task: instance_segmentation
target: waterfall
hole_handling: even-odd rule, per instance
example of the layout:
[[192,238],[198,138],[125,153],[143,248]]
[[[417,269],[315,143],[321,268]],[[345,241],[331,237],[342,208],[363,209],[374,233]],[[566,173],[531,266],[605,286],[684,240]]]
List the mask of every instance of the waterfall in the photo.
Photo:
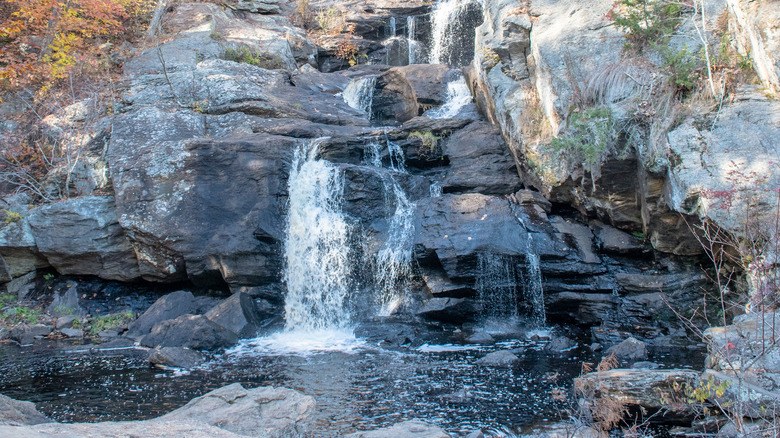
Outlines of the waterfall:
[[514,257],[488,252],[480,252],[477,257],[478,271],[476,281],[477,298],[483,305],[483,313],[487,320],[516,320],[519,315],[517,286],[518,288],[516,261]]
[[531,306],[531,318],[533,323],[538,327],[543,327],[546,323],[546,316],[544,294],[539,255],[534,252],[534,243],[533,234],[529,232],[522,213],[518,211],[516,204],[510,203],[510,209],[520,224],[526,231],[528,238],[525,254],[527,259],[527,273],[524,284],[523,292],[524,298]]
[[376,80],[376,76],[367,76],[355,79],[349,82],[342,94],[343,100],[351,107],[365,113],[370,118],[373,100],[373,93]]
[[[527,268],[528,274],[523,290],[525,300],[532,305],[531,318],[534,325],[538,327],[544,327],[546,323],[546,319],[544,297],[539,255],[529,251],[526,255],[528,260]],[[529,238],[532,239],[532,237],[529,233]]]
[[379,293],[380,315],[390,315],[403,301],[403,282],[411,276],[412,239],[414,230],[413,217],[416,204],[410,201],[404,191],[396,181],[392,179],[392,188],[396,204],[396,209],[390,221],[388,236],[384,246],[376,255],[376,266],[375,279]]
[[416,16],[407,16],[407,26],[406,28],[407,32],[408,54],[408,64],[416,64],[420,58],[420,54],[421,46],[416,39]]
[[430,197],[434,198],[437,197],[441,197],[443,192],[443,189],[440,182],[436,181],[435,181],[430,184],[429,189],[429,193]]
[[[412,202],[398,182],[393,173],[384,171],[381,174],[385,192],[392,192],[392,198],[387,201],[395,203],[395,211],[390,219],[387,238],[383,246],[377,253],[373,260],[374,268],[374,277],[380,309],[379,315],[390,315],[399,305],[403,304],[405,284],[411,274],[412,242],[414,229],[413,220],[416,203]],[[400,173],[406,173],[404,153],[400,146],[386,137],[385,142],[390,162],[389,166],[390,170]],[[371,142],[365,149],[365,162],[376,167],[382,168],[380,145],[376,142]]]
[[341,211],[343,180],[339,172],[331,163],[316,158],[321,138],[301,145],[295,154],[289,179],[289,212],[286,230],[287,237],[284,246],[285,269],[284,276],[287,286],[287,292],[285,304],[286,331],[313,331],[345,328],[350,319],[344,305],[349,288],[350,271],[348,237],[350,227]]
[[445,104],[438,108],[427,111],[425,115],[431,118],[437,119],[446,118],[455,118],[463,107],[472,103],[472,96],[469,88],[465,81],[465,78],[461,76],[457,80],[447,83],[447,95]]
[[388,23],[389,27],[389,36],[392,37],[396,37],[397,30],[396,29],[396,18],[391,16]]
[[473,59],[474,45],[474,29],[482,22],[481,7],[473,0],[442,0],[436,3],[431,13],[432,41],[429,57],[429,64],[447,64],[455,66],[467,65]]

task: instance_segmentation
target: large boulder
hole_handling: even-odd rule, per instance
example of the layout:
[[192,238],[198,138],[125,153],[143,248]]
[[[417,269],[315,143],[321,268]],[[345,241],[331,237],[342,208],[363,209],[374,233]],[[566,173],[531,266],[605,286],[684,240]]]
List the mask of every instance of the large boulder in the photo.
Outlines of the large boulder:
[[239,383],[234,383],[192,400],[187,405],[159,418],[164,421],[196,420],[241,435],[274,438],[305,436],[310,426],[310,416],[314,413],[315,403],[314,398],[286,388],[264,387],[246,390]]
[[31,211],[28,218],[38,248],[52,266],[62,274],[93,275],[109,280],[130,281],[140,278],[140,273],[135,252],[119,224],[113,196],[88,196],[45,205]]
[[715,121],[703,127],[690,118],[668,134],[670,151],[678,158],[669,170],[667,188],[669,201],[673,208],[684,213],[705,216],[732,233],[744,234],[746,216],[751,217],[748,227],[770,241],[778,239],[775,223],[778,196],[767,189],[780,187],[780,168],[777,164],[777,158],[780,154],[780,116],[780,101],[766,97],[759,89],[743,88],[729,105],[724,105]]
[[606,353],[609,354],[614,354],[619,360],[630,361],[645,360],[648,356],[645,343],[632,337],[608,349]]
[[498,128],[486,122],[474,122],[459,130],[443,141],[442,151],[444,156],[449,160],[449,168],[441,185],[444,193],[479,193],[491,195],[505,195],[513,193],[520,189],[522,184],[517,172],[514,160]]
[[200,352],[182,347],[161,347],[150,351],[148,359],[150,363],[165,367],[185,368],[189,369],[199,365],[205,362],[205,358]]
[[445,194],[419,203],[415,215],[415,256],[422,266],[441,266],[448,279],[457,283],[469,282],[473,284],[479,272],[478,261],[481,253],[518,258],[520,264],[527,253],[560,257],[570,250],[554,238],[554,234],[543,208],[534,201],[514,205],[510,200],[478,194],[450,195]]
[[729,11],[729,28],[734,31],[741,54],[752,59],[754,69],[766,87],[772,89],[776,92],[780,91],[780,35],[780,11],[775,2],[754,2],[747,0],[726,0]]
[[438,298],[430,298],[417,313],[419,315],[428,319],[445,322],[459,324],[473,320],[480,310],[479,305],[472,300],[467,298]]
[[[28,438],[41,438],[53,436],[96,436],[114,438],[133,436],[168,438],[236,438],[249,437],[272,438],[295,438],[310,435],[310,417],[313,413],[315,404],[314,398],[286,388],[262,387],[248,390],[236,383],[210,392],[191,401],[186,405],[163,416],[151,420],[114,422],[61,424],[54,423],[42,416],[24,414],[20,417],[14,411],[10,418],[20,418],[19,422],[30,426],[12,426],[0,421],[0,436],[14,436]],[[14,408],[21,403],[8,399]]]
[[418,115],[418,108],[417,97],[414,89],[410,83],[402,73],[395,69],[391,69],[379,76],[376,80],[372,103],[372,119],[380,123],[393,123],[404,122]]
[[15,400],[0,394],[0,425],[20,426],[27,425],[32,425],[52,422],[52,420],[42,414],[36,409],[34,404],[30,402],[20,401]]
[[3,260],[0,264],[0,281],[7,281],[24,275],[37,269],[48,266],[47,260],[39,253],[31,227],[27,218],[24,217],[19,220],[8,223],[0,228],[0,256]]
[[221,284],[254,286],[278,279],[281,268],[277,251],[283,235],[283,215],[287,174],[294,149],[299,142],[292,138],[261,134],[213,140],[200,137],[205,133],[201,118],[184,114],[170,114],[149,108],[116,121],[109,153],[109,157],[120,219],[139,255],[141,274],[147,280],[174,281],[187,278],[201,285]]
[[400,73],[410,84],[414,90],[418,103],[427,106],[444,104],[447,99],[447,83],[455,79],[459,76],[459,71],[446,65],[438,64],[414,64],[391,69]]
[[237,335],[201,315],[183,315],[177,318],[164,321],[154,326],[149,334],[140,339],[140,344],[150,347],[183,347],[200,350],[215,350],[235,345],[239,339]]
[[255,301],[249,294],[238,292],[214,307],[205,314],[206,318],[229,330],[241,338],[248,338],[255,337],[264,325],[265,320],[274,316],[272,315],[263,313]]
[[663,408],[665,400],[671,400],[677,393],[679,387],[687,385],[694,386],[699,380],[700,373],[696,371],[683,369],[666,369],[662,370],[640,369],[613,369],[608,371],[592,372],[574,379],[574,387],[576,391],[592,400],[604,397],[612,399],[621,403],[652,409]]
[[129,324],[128,328],[127,337],[138,338],[150,333],[154,326],[164,321],[176,318],[182,315],[194,313],[196,306],[196,300],[193,294],[188,291],[177,291],[168,294],[160,298],[140,316],[134,321]]

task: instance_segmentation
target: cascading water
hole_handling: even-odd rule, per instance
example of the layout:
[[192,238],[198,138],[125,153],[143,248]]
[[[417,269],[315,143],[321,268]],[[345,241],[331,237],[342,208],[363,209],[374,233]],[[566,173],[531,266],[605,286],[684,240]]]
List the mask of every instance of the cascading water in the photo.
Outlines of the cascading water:
[[307,353],[315,351],[332,350],[349,351],[359,345],[350,328],[350,316],[345,303],[351,287],[351,269],[349,239],[351,228],[341,209],[343,185],[343,177],[335,166],[329,162],[317,158],[319,146],[325,139],[320,139],[302,143],[294,155],[288,183],[289,208],[284,246],[284,278],[287,289],[285,300],[285,327],[282,332],[269,336],[244,341],[230,353],[239,354],[256,350],[281,353]]
[[[523,290],[525,300],[530,303],[532,308],[530,317],[533,323],[536,327],[544,327],[546,324],[546,318],[544,298],[544,293],[542,285],[542,279],[539,255],[529,251],[526,255],[528,262],[527,267],[528,275]],[[532,239],[532,237],[529,233],[529,238]]]
[[518,303],[518,276],[515,257],[489,252],[479,252],[478,257],[478,274],[476,280],[477,299],[483,304],[483,313],[487,321],[505,320],[516,321],[519,316]]
[[296,152],[289,180],[289,193],[290,205],[286,231],[284,280],[288,286],[285,307],[286,331],[311,331],[346,327],[350,317],[345,310],[344,302],[348,292],[350,271],[348,237],[350,227],[341,211],[341,195],[343,188],[343,180],[337,169],[328,161],[315,159],[322,138],[302,145]]
[[429,187],[429,193],[430,197],[434,198],[437,197],[441,197],[443,193],[443,189],[440,182],[436,181],[431,183]]
[[408,57],[408,64],[415,64],[422,60],[420,55],[421,47],[420,43],[416,39],[416,16],[407,16],[407,24],[406,31],[407,29]]
[[438,108],[427,111],[425,115],[431,118],[437,119],[446,118],[453,118],[457,116],[463,107],[472,103],[472,96],[469,88],[465,81],[465,78],[461,76],[458,79],[447,84],[447,97],[444,105]]
[[[383,246],[374,257],[374,278],[377,291],[377,300],[380,306],[379,315],[389,315],[403,303],[405,284],[411,274],[412,240],[414,228],[413,223],[413,216],[416,204],[408,199],[407,195],[391,172],[383,172],[381,176],[386,193],[392,191],[393,199],[387,201],[395,203],[395,210],[389,222],[388,236]],[[406,174],[404,153],[399,145],[386,138],[385,142],[390,160],[389,168],[393,171]],[[373,166],[382,168],[379,143],[372,143],[366,146],[366,161]]]
[[390,37],[395,37],[397,33],[396,23],[396,19],[395,17],[391,17],[388,21],[389,31],[388,33]]
[[429,56],[429,64],[448,64],[454,66],[461,66],[469,64],[473,58],[474,50],[474,29],[482,22],[482,7],[473,0],[443,0],[436,3],[431,12],[431,46]]
[[521,213],[518,210],[516,204],[510,203],[510,208],[516,218],[520,224],[526,231],[528,237],[527,246],[525,250],[527,261],[527,273],[524,284],[523,292],[525,300],[531,304],[531,319],[534,325],[541,327],[545,326],[546,320],[545,304],[539,255],[534,252],[534,243],[533,234],[529,231]]
[[363,112],[370,118],[373,101],[373,93],[376,81],[376,76],[366,76],[360,78],[354,79],[349,83],[342,93],[342,97],[349,106]]

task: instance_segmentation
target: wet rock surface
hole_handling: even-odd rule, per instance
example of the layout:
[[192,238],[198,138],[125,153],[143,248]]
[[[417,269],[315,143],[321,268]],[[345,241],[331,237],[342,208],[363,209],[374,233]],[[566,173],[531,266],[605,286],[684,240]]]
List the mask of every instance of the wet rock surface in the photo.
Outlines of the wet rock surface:
[[[138,434],[156,437],[237,437],[256,436],[275,438],[305,436],[308,430],[307,420],[315,405],[314,399],[293,390],[283,388],[265,387],[246,390],[239,384],[232,384],[208,393],[193,400],[188,404],[161,417],[146,421],[60,424],[52,422],[36,411],[32,404],[19,402],[4,397],[0,399],[10,410],[4,410],[0,433],[7,436],[40,437],[56,435],[119,437]],[[19,421],[19,426],[11,425]],[[35,426],[40,423],[48,424]]]
[[174,319],[166,320],[155,325],[149,334],[145,335],[140,341],[141,345],[152,347],[184,347],[199,350],[213,350],[229,347],[237,343],[239,338],[236,334],[213,322],[204,316],[200,315],[183,315]]

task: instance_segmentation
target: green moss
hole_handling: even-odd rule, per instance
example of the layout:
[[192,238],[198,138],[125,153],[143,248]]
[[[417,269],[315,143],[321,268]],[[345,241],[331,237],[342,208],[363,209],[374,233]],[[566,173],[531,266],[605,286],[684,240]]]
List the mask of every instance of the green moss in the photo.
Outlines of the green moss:
[[4,209],[3,212],[5,215],[5,223],[8,224],[19,221],[23,218],[23,216],[10,210]]
[[258,53],[245,46],[235,48],[231,47],[224,48],[223,58],[227,60],[241,63],[245,63],[267,69],[276,69],[285,67],[282,58],[279,56],[268,57]]
[[33,324],[40,322],[46,317],[40,310],[31,307],[23,306],[17,306],[15,307],[11,307],[4,309],[2,317],[7,323],[16,324],[20,323]]
[[134,313],[130,310],[127,311],[116,313],[98,316],[92,319],[90,332],[92,335],[96,335],[101,332],[126,324],[134,319]]
[[3,309],[16,303],[18,299],[16,295],[12,294],[2,294],[4,295],[0,295],[0,309]]
[[442,138],[436,135],[432,131],[428,130],[426,131],[414,131],[408,134],[408,139],[420,139],[422,143],[418,150],[418,154],[422,157],[429,158],[433,158],[440,154],[438,141]]

